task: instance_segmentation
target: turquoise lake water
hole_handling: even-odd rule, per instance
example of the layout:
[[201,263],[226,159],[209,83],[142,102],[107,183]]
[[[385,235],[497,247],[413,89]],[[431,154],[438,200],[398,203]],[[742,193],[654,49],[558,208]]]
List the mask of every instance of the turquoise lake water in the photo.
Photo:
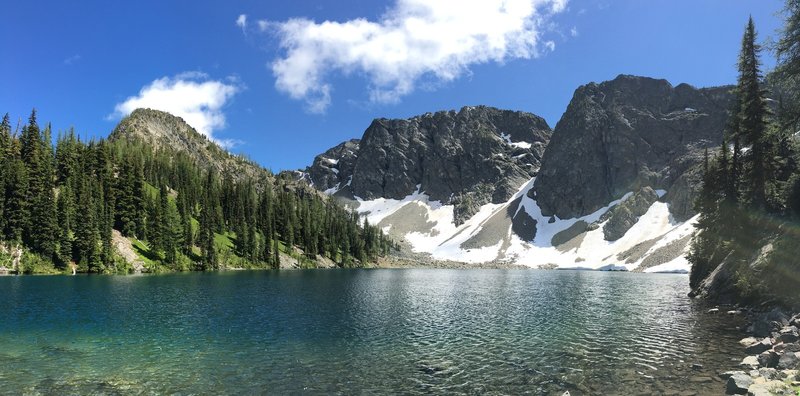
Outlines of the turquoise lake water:
[[559,394],[651,394],[672,391],[721,394],[725,387],[716,374],[735,367],[743,353],[738,346],[740,318],[706,314],[707,308],[687,299],[688,276],[576,271],[410,269],[406,270],[334,270],[197,273],[150,276],[46,276],[0,277],[0,394],[109,394],[113,395],[164,394]]

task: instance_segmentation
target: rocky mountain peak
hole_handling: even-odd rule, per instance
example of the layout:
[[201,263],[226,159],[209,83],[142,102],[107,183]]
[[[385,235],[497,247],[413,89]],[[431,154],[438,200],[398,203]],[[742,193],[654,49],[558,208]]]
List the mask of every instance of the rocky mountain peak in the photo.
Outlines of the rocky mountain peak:
[[[542,168],[535,184],[536,198],[544,214],[567,218],[578,217],[592,212],[626,193],[648,186],[657,189],[669,190],[686,171],[697,163],[697,153],[705,147],[718,146],[721,142],[727,111],[731,102],[730,87],[697,89],[685,83],[674,87],[668,81],[643,77],[621,75],[611,81],[587,84],[577,89],[566,111],[554,130],[553,137],[542,161]],[[676,201],[685,213],[675,213],[681,217],[688,217],[691,205]],[[692,194],[673,193],[669,197],[687,197]],[[694,188],[688,183],[682,183],[687,188]]]
[[502,110],[485,106],[469,106],[456,111],[443,111],[425,114],[406,119],[376,119],[368,126],[361,140],[346,142],[321,154],[307,170],[315,186],[322,189],[336,189],[340,193],[364,199],[387,198],[400,199],[418,191],[426,193],[431,200],[456,205],[456,223],[473,215],[482,204],[504,202],[513,195],[522,184],[537,174],[544,150],[550,138],[551,131],[545,120],[530,113]]
[[156,151],[167,150],[186,154],[197,164],[202,167],[211,167],[221,174],[236,180],[247,178],[256,180],[273,178],[271,173],[252,161],[244,157],[232,154],[214,142],[198,132],[182,119],[169,113],[157,110],[140,108],[135,110],[129,115],[121,120],[109,136],[109,141],[118,141],[122,140],[134,143],[138,143],[151,147]]

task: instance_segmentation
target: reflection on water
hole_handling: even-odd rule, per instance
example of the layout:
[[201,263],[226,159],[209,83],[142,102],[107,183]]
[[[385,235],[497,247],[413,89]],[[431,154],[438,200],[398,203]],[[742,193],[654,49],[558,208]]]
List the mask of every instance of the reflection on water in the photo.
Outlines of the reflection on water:
[[0,392],[9,394],[276,393],[346,394],[391,393],[418,394],[442,393],[559,394],[653,394],[671,390],[718,394],[723,388],[716,374],[735,365],[738,318],[709,314],[687,298],[687,276],[594,272],[502,270],[320,270],[285,272],[198,273],[156,276],[1,277],[0,291]]

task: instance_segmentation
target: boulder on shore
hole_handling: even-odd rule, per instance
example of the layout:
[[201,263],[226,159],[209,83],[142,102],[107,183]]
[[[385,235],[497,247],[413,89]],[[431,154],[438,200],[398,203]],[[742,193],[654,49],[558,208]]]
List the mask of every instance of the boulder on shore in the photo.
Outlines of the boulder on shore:
[[794,391],[786,384],[781,381],[773,380],[762,383],[755,383],[749,386],[746,393],[750,396],[763,396],[786,395],[795,395]]
[[741,367],[749,370],[756,369],[759,367],[759,362],[757,356],[746,356],[739,365]]
[[785,351],[781,356],[776,367],[781,370],[789,370],[798,369],[800,366],[800,352],[791,352]]
[[772,349],[772,343],[770,338],[764,338],[759,342],[749,345],[746,349],[747,354],[759,354],[768,350]]
[[779,337],[781,342],[786,343],[792,343],[796,342],[800,339],[800,335],[797,327],[793,326],[787,326],[782,328],[779,332]]
[[742,371],[738,371],[731,375],[728,379],[726,386],[726,394],[746,394],[749,388],[753,383],[753,379],[746,373]]

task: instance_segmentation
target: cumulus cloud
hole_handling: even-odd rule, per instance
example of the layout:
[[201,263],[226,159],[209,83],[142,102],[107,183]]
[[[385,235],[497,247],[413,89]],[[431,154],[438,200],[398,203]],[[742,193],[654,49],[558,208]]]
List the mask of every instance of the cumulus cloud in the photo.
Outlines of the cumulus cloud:
[[332,86],[328,78],[335,73],[364,76],[367,80],[370,100],[374,102],[395,102],[412,92],[421,78],[444,82],[451,81],[468,72],[471,65],[493,62],[501,63],[511,59],[530,59],[555,48],[555,42],[540,39],[551,16],[566,10],[567,0],[399,0],[377,21],[358,19],[341,22],[326,21],[319,24],[304,17],[277,23],[258,21],[260,30],[273,30],[277,35],[284,53],[270,65],[276,81],[276,88],[294,99],[305,101],[312,112],[323,112],[331,103]]
[[246,32],[247,24],[247,15],[245,14],[240,14],[236,20],[236,25],[242,29],[243,33]]
[[183,119],[200,133],[223,145],[230,146],[234,141],[222,141],[214,138],[213,133],[225,127],[226,121],[223,109],[232,97],[243,88],[236,78],[231,77],[223,81],[210,80],[208,75],[200,72],[187,72],[171,77],[162,77],[143,87],[137,95],[129,97],[123,102],[116,104],[114,112],[108,118],[115,119],[123,117],[138,108],[149,108],[168,112]]

